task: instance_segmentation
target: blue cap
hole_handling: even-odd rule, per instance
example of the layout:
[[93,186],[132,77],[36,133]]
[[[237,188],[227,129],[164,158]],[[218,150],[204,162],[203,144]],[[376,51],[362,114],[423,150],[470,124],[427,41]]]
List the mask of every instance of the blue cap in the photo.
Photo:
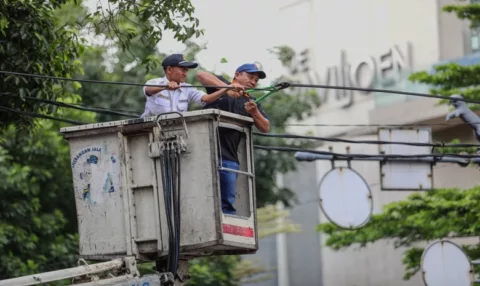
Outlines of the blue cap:
[[173,54],[168,56],[163,60],[162,65],[165,68],[169,66],[176,66],[190,68],[194,68],[198,67],[198,63],[192,62],[187,61],[185,57],[181,54]]
[[244,64],[237,68],[236,72],[243,72],[252,73],[256,73],[258,74],[260,79],[262,79],[266,78],[266,73],[260,70],[259,70],[257,65],[252,63],[246,63],[248,64]]

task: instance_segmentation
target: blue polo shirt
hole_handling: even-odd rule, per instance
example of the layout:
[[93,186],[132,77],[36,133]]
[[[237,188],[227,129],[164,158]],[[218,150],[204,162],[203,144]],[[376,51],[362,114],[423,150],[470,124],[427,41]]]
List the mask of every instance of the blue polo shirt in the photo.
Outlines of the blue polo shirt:
[[[221,146],[221,154],[224,159],[239,163],[238,156],[238,147],[243,133],[236,130],[219,127],[219,134]],[[252,117],[245,110],[244,104],[251,99],[254,100],[257,98],[249,95],[248,97],[242,96],[238,98],[234,98],[224,94],[219,99],[214,102],[204,105],[202,109],[210,109],[214,108],[244,116]],[[261,105],[257,102],[257,108],[265,118],[268,118]],[[230,82],[223,77],[217,75],[217,77],[225,83],[230,85]],[[208,88],[206,90],[209,95],[218,89]]]

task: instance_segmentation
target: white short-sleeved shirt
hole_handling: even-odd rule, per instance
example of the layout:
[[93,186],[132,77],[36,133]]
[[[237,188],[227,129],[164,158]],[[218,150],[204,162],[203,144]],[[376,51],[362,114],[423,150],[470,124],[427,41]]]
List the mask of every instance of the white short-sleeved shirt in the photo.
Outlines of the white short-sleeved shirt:
[[[145,110],[141,117],[142,118],[150,116],[155,116],[159,114],[173,111],[184,112],[188,110],[189,103],[196,102],[203,105],[201,99],[207,93],[192,87],[186,87],[191,85],[186,83],[181,83],[179,88],[176,90],[164,90],[149,96],[145,93],[146,85],[143,89],[143,93],[146,98]],[[149,80],[145,83],[148,85],[166,85],[169,80],[165,77],[161,78],[157,78]]]

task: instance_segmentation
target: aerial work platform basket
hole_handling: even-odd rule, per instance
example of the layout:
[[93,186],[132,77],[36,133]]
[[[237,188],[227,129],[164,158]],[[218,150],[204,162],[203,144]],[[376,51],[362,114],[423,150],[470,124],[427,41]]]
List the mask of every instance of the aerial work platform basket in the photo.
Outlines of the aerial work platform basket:
[[[93,260],[106,260],[131,255],[140,260],[153,260],[168,255],[169,241],[169,227],[165,203],[165,171],[162,167],[162,153],[171,146],[181,146],[179,165],[180,237],[179,250],[180,254],[193,257],[210,255],[255,253],[258,246],[255,193],[253,151],[251,126],[254,121],[250,118],[214,109],[181,113],[168,113],[156,117],[91,124],[64,128],[60,131],[69,142],[80,242],[80,257]],[[220,164],[219,127],[239,130],[243,136],[238,150],[240,165],[237,178],[235,206],[237,210],[236,215],[223,214],[221,206],[219,172]]]

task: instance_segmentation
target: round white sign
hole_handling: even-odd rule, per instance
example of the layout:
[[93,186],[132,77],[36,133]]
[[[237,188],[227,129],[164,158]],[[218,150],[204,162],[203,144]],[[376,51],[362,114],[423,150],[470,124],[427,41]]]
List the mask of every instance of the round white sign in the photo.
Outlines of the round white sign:
[[461,247],[447,240],[438,240],[429,245],[425,250],[422,256],[421,264],[425,285],[430,286],[448,286],[452,285],[459,286],[470,286],[474,282],[473,269],[469,259]]
[[349,229],[353,229],[360,228],[368,222],[372,214],[373,208],[372,198],[370,188],[363,178],[355,171],[346,167],[336,167],[325,174],[320,183],[319,190],[320,206],[327,219],[339,227]]

